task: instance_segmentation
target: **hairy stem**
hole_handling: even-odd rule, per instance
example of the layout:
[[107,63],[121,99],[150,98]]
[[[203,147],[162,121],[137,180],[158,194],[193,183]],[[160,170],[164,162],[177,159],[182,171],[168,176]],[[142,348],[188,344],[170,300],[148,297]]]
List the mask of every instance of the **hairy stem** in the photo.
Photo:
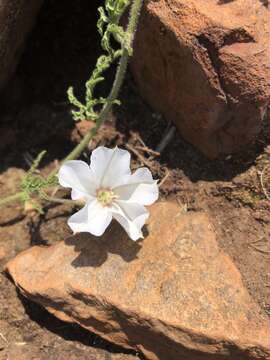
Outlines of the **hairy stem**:
[[[132,47],[137,26],[139,18],[140,12],[143,2],[143,0],[134,0],[131,9],[130,14],[130,18],[127,30],[127,35],[128,43],[124,44],[123,53],[120,59],[113,86],[109,95],[106,103],[100,113],[99,117],[96,122],[96,126],[86,134],[82,140],[63,161],[72,160],[78,158],[84,150],[88,145],[90,141],[96,134],[99,129],[106,119],[113,105],[113,103],[117,98],[124,80],[127,68],[129,56],[128,48]],[[53,171],[56,173],[57,169]]]
[[132,47],[133,47],[133,43],[140,15],[141,9],[143,4],[143,0],[134,0],[131,8],[129,21],[127,29],[127,32],[131,35],[130,44],[128,44]]

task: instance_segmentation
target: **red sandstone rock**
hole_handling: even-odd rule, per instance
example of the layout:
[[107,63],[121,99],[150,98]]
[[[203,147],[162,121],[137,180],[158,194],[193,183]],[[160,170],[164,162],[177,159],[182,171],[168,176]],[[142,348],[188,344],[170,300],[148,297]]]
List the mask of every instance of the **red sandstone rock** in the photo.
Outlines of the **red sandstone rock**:
[[0,91],[13,74],[20,57],[26,37],[32,27],[38,12],[42,4],[43,0],[0,0],[0,69],[1,67],[0,76]]
[[214,230],[206,215],[197,213],[181,214],[177,204],[162,202],[151,207],[151,215],[144,240],[140,243],[132,242],[118,224],[114,223],[102,238],[98,238],[85,234],[77,235],[50,247],[34,247],[22,253],[7,265],[7,270],[24,296],[42,305],[62,320],[77,323],[111,341],[124,347],[142,351],[149,360],[170,360],[231,359],[235,360],[270,359],[270,324],[250,297],[242,282],[240,274],[230,259],[217,245]]
[[270,9],[265,2],[258,0],[161,0],[146,2],[136,39],[134,58],[132,64],[133,73],[142,95],[154,108],[162,112],[166,118],[172,120],[185,138],[211,158],[237,151],[250,141],[260,131],[267,107],[270,101]]

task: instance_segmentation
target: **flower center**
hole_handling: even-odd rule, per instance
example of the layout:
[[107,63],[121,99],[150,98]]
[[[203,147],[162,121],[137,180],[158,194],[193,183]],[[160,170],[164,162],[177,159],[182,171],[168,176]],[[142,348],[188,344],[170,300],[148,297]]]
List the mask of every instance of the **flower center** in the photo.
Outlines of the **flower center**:
[[97,191],[97,199],[102,205],[103,206],[108,206],[112,204],[112,203],[117,197],[113,191],[109,189],[106,189],[102,188],[98,190]]

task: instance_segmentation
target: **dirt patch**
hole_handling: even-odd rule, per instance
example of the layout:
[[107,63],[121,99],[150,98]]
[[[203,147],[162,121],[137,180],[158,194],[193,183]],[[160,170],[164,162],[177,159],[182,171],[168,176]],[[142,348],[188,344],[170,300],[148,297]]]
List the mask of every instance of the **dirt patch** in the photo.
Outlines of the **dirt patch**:
[[[217,161],[209,161],[177,134],[159,157],[146,149],[155,149],[163,137],[168,125],[161,115],[154,112],[141,99],[129,74],[122,92],[122,107],[118,108],[103,127],[90,149],[102,144],[108,146],[118,145],[131,151],[133,155],[132,165],[134,169],[145,164],[149,166],[156,178],[164,179],[161,189],[161,198],[177,199],[180,207],[195,211],[204,211],[210,214],[216,226],[219,243],[236,263],[251,294],[261,307],[262,311],[270,316],[270,202],[266,197],[265,191],[270,192],[270,127],[266,124],[261,134],[243,153]],[[99,50],[95,32],[96,13],[93,9],[98,2],[91,4],[85,0],[74,2],[67,8],[62,1],[47,1],[27,47],[15,79],[6,92],[3,106],[6,110],[0,117],[0,150],[1,154],[0,175],[1,196],[14,192],[19,186],[20,179],[34,157],[43,149],[48,149],[48,154],[41,170],[45,172],[55,166],[55,159],[61,159],[76,143],[84,130],[83,126],[75,127],[70,115],[70,108],[65,95],[68,84],[75,84],[76,91],[80,91]],[[42,309],[19,298],[14,287],[2,273],[0,279],[0,359],[10,358],[15,359],[76,359],[128,359],[137,355],[113,354],[122,350],[104,342],[99,338],[72,325],[62,323],[49,315]],[[65,222],[73,210],[66,205],[48,207],[42,216],[25,215],[20,205],[12,204],[0,212],[0,245],[1,253],[0,260],[1,270],[8,259],[30,246],[37,244],[49,245],[71,234]],[[101,87],[101,93],[107,89],[113,74],[109,73],[107,84]],[[87,160],[90,152],[86,151],[81,158]],[[264,191],[260,175],[263,170]]]

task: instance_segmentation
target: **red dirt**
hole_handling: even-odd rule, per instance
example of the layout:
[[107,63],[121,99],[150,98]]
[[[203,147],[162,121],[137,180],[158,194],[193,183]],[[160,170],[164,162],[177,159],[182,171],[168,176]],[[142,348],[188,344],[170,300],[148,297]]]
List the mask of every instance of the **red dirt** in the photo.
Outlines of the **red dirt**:
[[[189,210],[208,212],[216,225],[219,243],[232,258],[241,272],[247,288],[266,314],[270,315],[270,203],[263,192],[259,174],[265,167],[264,180],[266,189],[270,194],[270,128],[266,126],[256,141],[240,154],[217,161],[209,161],[177,134],[160,157],[149,158],[148,154],[139,148],[141,140],[151,149],[155,149],[164,135],[167,123],[160,115],[155,113],[141,100],[129,74],[122,92],[122,107],[117,109],[102,129],[91,147],[103,144],[110,146],[117,145],[137,150],[141,157],[133,153],[133,169],[146,161],[150,166],[155,177],[162,179],[169,173],[161,188],[161,197],[177,199],[181,205]],[[77,91],[89,74],[89,65],[93,64],[98,49],[96,37],[92,35],[94,30],[93,10],[89,9],[89,1],[83,0],[73,3],[68,9],[60,2],[48,1],[41,14],[38,24],[30,39],[15,79],[5,93],[4,105],[6,109],[0,120],[0,150],[1,154],[0,175],[1,197],[10,194],[19,188],[19,181],[28,166],[25,160],[26,152],[34,157],[43,149],[49,150],[43,165],[44,172],[53,167],[55,159],[61,159],[74,145],[80,136],[70,116],[70,107],[66,100],[65,92],[68,84],[75,84]],[[35,305],[19,298],[13,285],[2,272],[0,273],[0,359],[49,359],[130,359],[136,356],[124,354],[116,355],[112,353],[123,351],[80,329],[60,322]],[[49,244],[59,241],[70,233],[66,221],[73,210],[66,205],[48,207],[43,215],[25,215],[20,205],[13,204],[0,211],[0,268],[20,251],[35,244]],[[108,78],[103,90],[109,87],[111,73]],[[88,158],[88,151],[82,158]]]

